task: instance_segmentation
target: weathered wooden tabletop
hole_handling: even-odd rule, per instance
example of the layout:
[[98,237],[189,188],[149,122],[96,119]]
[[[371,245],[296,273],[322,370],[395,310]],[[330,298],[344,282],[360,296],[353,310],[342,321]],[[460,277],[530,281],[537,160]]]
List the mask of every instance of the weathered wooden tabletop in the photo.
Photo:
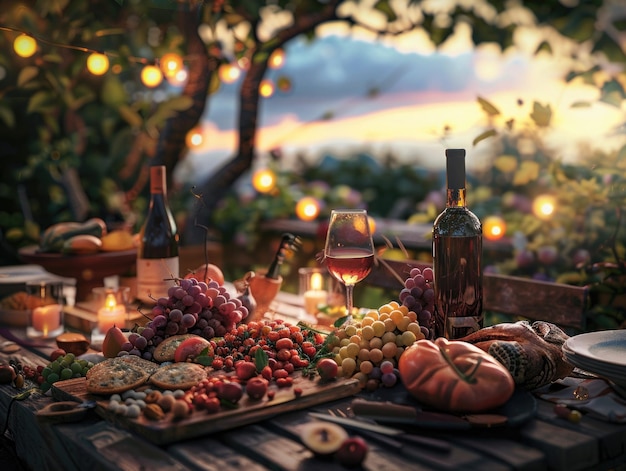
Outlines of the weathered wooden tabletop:
[[[312,408],[277,415],[257,423],[160,446],[101,418],[90,410],[81,421],[60,423],[38,420],[36,412],[54,400],[50,397],[36,394],[22,401],[11,400],[18,391],[12,385],[2,385],[0,389],[0,419],[15,443],[18,455],[33,470],[137,470],[144,469],[173,470],[195,469],[202,470],[294,470],[345,469],[337,463],[316,458],[299,440],[299,426],[313,419],[307,414]],[[393,441],[367,439],[370,450],[363,469],[372,470],[426,469],[547,470],[626,469],[626,424],[613,424],[584,415],[578,424],[555,416],[552,403],[538,399],[534,417],[519,426],[464,430],[429,430],[413,428],[408,431],[421,436],[436,437],[450,444],[449,452],[418,446],[399,446]],[[14,354],[24,363],[43,365],[54,344],[50,341],[50,347],[24,348]],[[352,397],[312,407],[321,412],[348,407]],[[4,361],[10,355],[0,354]],[[287,296],[285,309],[289,309]]]

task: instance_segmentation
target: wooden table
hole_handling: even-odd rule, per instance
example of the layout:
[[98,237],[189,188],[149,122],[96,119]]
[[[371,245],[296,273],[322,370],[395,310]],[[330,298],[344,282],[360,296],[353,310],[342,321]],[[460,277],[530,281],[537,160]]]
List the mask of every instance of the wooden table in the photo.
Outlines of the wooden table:
[[[90,411],[82,421],[67,423],[39,422],[35,413],[53,400],[48,396],[34,395],[22,401],[10,401],[17,390],[8,384],[0,387],[0,418],[4,424],[8,414],[8,430],[15,443],[18,455],[31,469],[44,470],[177,470],[191,469],[208,470],[243,469],[247,471],[267,470],[345,469],[336,462],[317,459],[298,439],[298,426],[311,420],[307,410],[286,413],[256,424],[163,446],[157,446],[138,436],[101,419]],[[626,424],[612,424],[585,416],[576,424],[555,416],[552,403],[538,399],[536,416],[519,427],[483,429],[467,431],[434,431],[412,429],[414,433],[443,439],[451,445],[450,453],[442,453],[432,449],[405,446],[399,449],[368,439],[370,452],[363,468],[372,470],[427,469],[543,470],[626,469]],[[49,346],[21,350],[13,355],[30,364],[46,364],[45,358],[55,346],[50,342]],[[295,295],[280,295],[277,311],[293,316],[299,313],[299,300]],[[329,403],[316,408],[323,411],[345,407],[351,402],[350,398]],[[14,333],[21,334],[20,329],[13,329]],[[8,355],[0,354],[5,361]]]

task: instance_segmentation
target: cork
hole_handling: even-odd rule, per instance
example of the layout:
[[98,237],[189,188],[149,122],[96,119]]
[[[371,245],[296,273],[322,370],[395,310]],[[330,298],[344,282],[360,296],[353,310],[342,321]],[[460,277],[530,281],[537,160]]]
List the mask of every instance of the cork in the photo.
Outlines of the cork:
[[446,149],[445,153],[446,157],[446,165],[447,185],[448,189],[464,189],[466,184],[465,155],[466,154],[465,149]]

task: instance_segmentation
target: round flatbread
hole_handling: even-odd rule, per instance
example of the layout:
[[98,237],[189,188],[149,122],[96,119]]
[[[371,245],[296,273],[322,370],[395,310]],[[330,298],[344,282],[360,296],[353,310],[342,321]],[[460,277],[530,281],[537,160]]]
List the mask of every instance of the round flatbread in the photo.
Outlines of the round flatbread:
[[192,334],[183,334],[179,335],[175,335],[164,339],[155,349],[153,353],[153,359],[160,363],[170,361],[174,361],[174,355],[177,347],[186,339],[195,336]]
[[94,365],[86,374],[86,390],[91,393],[98,394],[114,394],[119,393],[136,388],[147,382],[150,375],[158,369],[158,365],[134,355],[126,355],[120,357],[110,358]]
[[204,367],[198,364],[186,362],[179,362],[160,367],[150,378],[150,382],[159,388],[171,390],[180,389],[185,390],[194,386],[207,377],[207,373]]

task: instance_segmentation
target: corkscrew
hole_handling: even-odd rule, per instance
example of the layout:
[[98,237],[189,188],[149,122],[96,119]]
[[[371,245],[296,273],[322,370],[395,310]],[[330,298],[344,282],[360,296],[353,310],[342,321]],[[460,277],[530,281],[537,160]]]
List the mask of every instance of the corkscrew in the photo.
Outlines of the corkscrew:
[[266,275],[266,278],[277,279],[279,275],[278,271],[280,266],[284,261],[288,252],[296,252],[302,244],[301,239],[296,235],[289,233],[283,233],[281,240],[271,264]]

